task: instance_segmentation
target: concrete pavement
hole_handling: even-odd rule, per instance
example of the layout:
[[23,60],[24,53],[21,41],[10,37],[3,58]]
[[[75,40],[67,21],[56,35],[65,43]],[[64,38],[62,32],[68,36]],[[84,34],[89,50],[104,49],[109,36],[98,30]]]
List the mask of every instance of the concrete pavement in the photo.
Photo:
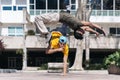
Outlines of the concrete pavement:
[[105,70],[92,70],[88,71],[90,70],[86,70],[84,71],[70,71],[67,76],[65,76],[59,75],[62,73],[49,73],[46,71],[18,71],[15,73],[0,73],[0,80],[120,80],[120,75],[115,75],[107,74],[109,73]]

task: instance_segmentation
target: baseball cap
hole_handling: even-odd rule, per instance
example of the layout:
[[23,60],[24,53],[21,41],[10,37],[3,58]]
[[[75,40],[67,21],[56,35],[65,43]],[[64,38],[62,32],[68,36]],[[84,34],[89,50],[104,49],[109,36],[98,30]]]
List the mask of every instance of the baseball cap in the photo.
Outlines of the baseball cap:
[[64,36],[60,36],[59,41],[60,43],[64,43],[64,45],[67,41],[67,38]]

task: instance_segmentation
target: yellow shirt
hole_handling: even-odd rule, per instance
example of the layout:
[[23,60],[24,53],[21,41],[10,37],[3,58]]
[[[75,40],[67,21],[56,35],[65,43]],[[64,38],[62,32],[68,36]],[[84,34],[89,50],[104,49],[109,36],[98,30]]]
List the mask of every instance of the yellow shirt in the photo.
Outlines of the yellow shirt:
[[[52,37],[50,42],[51,46],[51,48],[55,49],[59,48],[59,37],[63,35],[61,33],[57,31],[52,31],[54,32],[51,32]],[[64,56],[68,56],[69,48],[68,49],[68,44],[65,44],[65,46],[63,52]]]

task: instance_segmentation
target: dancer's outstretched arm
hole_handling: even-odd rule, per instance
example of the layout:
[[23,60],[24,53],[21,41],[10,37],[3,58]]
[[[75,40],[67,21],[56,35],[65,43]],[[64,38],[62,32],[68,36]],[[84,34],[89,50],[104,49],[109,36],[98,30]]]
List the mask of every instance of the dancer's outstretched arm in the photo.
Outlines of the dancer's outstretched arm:
[[99,36],[99,33],[91,28],[87,26],[83,26],[82,29],[85,31],[91,32],[96,34],[96,36]]
[[103,35],[106,36],[106,34],[104,30],[102,29],[103,28],[98,25],[94,23],[83,21],[81,21],[82,24],[86,26],[89,26],[91,28],[96,28],[97,30],[96,31],[101,34],[105,34]]
[[56,52],[60,52],[63,51],[63,48],[52,49],[50,45],[49,45],[47,49],[46,50],[46,54],[52,54]]

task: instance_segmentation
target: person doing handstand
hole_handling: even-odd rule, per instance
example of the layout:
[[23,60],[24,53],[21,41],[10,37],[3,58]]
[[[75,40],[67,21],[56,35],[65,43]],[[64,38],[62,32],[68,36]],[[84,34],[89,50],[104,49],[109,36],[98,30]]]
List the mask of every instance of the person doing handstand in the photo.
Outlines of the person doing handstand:
[[61,32],[57,31],[52,31],[51,34],[51,38],[49,42],[49,44],[46,50],[46,54],[52,54],[58,52],[62,52],[63,54],[63,74],[61,74],[65,76],[67,72],[67,63],[69,51],[69,48],[67,42],[67,38],[64,36],[63,36]]
[[[45,24],[55,23],[59,23],[58,22],[66,24],[67,26],[73,30],[74,30],[74,37],[77,39],[83,39],[83,35],[85,32],[86,31],[94,33],[98,36],[100,34],[104,34],[105,36],[105,33],[103,29],[98,25],[90,22],[85,21],[81,21],[72,15],[68,13],[64,12],[59,12],[61,13],[48,13],[39,15],[35,17],[35,21],[34,21],[36,26],[37,26],[41,33],[47,35],[49,32],[46,27]],[[93,30],[96,29],[97,29],[97,31]]]

